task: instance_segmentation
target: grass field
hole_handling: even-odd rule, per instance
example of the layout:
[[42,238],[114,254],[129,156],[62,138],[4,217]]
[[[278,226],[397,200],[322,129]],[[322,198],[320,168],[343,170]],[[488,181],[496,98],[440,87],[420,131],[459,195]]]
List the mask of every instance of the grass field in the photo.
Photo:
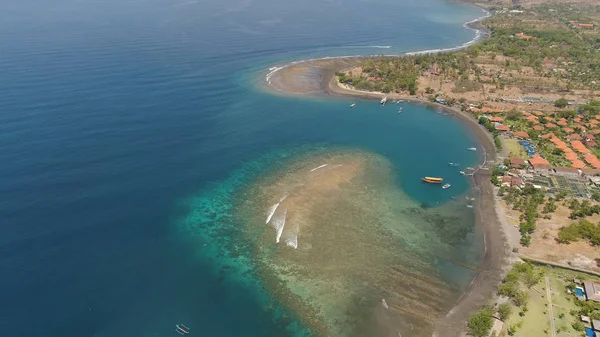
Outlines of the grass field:
[[[568,293],[567,286],[576,278],[583,280],[592,280],[600,283],[600,277],[598,277],[565,269],[545,266],[535,266],[543,271],[549,282],[552,302],[553,319],[557,337],[576,337],[585,336],[585,332],[580,332],[573,329],[572,324],[579,320],[579,317],[570,314],[571,310],[577,310],[576,300],[574,296]],[[543,277],[540,282],[531,288],[521,287],[521,289],[526,291],[529,296],[529,300],[527,306],[528,311],[521,316],[522,309],[514,306],[512,313],[505,323],[502,331],[501,336],[509,336],[508,329],[512,326],[520,325],[513,336],[542,337],[552,336],[550,326],[549,302],[547,296],[546,281]]]
[[522,145],[519,144],[517,139],[514,139],[510,138],[508,139],[503,139],[504,143],[504,145],[509,153],[509,157],[520,157],[527,160],[529,158],[526,152],[523,148]]

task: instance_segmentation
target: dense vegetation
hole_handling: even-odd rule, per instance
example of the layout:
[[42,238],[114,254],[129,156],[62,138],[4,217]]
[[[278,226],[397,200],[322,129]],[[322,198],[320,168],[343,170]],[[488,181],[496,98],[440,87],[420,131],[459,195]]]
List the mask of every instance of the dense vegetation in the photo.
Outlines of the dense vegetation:
[[515,210],[519,210],[522,214],[520,220],[521,244],[525,246],[529,245],[531,241],[531,234],[536,230],[536,220],[540,215],[537,208],[542,206],[544,211],[557,208],[553,199],[549,199],[549,205],[544,206],[544,202],[545,200],[543,192],[530,186],[527,186],[521,190],[516,188],[501,188],[499,191],[499,196],[503,197],[506,202]]
[[481,337],[488,336],[489,332],[493,325],[493,317],[494,311],[492,307],[486,306],[471,316],[468,323],[468,331],[469,335],[476,337]]
[[586,220],[583,220],[561,228],[558,234],[558,238],[559,242],[564,243],[568,243],[581,240],[585,240],[589,241],[592,245],[596,246],[600,246],[600,225],[592,223]]
[[[450,53],[415,55],[403,57],[375,57],[366,61],[362,67],[363,75],[339,74],[340,81],[364,90],[388,92],[397,91],[407,91],[411,94],[416,94],[418,77],[425,71],[453,81],[457,92],[480,91],[483,83],[496,84],[497,89],[503,89],[507,85],[516,85],[523,88],[549,89],[567,91],[578,88],[600,88],[600,83],[596,83],[600,77],[600,37],[595,30],[584,30],[571,27],[569,21],[571,19],[581,22],[589,22],[589,18],[580,16],[567,6],[556,5],[552,8],[543,5],[536,7],[536,14],[528,12],[520,15],[512,15],[505,13],[498,13],[484,23],[492,34],[489,38],[464,50]],[[490,58],[486,63],[495,64],[502,67],[504,75],[498,73],[492,78],[482,77],[483,70],[480,66],[481,57]],[[533,78],[529,81],[512,76],[511,70],[521,73],[524,67],[528,67],[538,75],[549,80],[543,83]],[[600,15],[599,7],[593,6],[586,9],[587,13]],[[557,107],[564,108],[569,102],[565,99],[560,99],[555,102]],[[494,61],[495,55],[511,59],[504,61]],[[519,34],[523,34],[528,38],[518,38]],[[431,89],[426,93],[434,93]]]

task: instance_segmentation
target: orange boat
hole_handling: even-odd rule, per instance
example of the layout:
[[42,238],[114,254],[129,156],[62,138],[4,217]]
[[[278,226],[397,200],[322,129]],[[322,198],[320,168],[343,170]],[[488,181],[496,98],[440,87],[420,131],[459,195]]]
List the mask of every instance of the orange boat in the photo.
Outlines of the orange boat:
[[442,178],[432,177],[424,177],[423,176],[422,181],[429,183],[436,184],[440,184],[444,181],[443,180]]

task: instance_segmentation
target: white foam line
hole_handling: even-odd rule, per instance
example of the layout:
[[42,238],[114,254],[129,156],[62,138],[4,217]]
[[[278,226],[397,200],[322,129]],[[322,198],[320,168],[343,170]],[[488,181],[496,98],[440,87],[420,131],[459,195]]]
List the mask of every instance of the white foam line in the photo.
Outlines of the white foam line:
[[[266,74],[265,81],[272,87],[271,79],[274,74],[280,70],[293,65],[319,60],[352,58],[361,57],[368,57],[383,56],[388,57],[405,56],[409,56],[425,54],[432,54],[456,51],[464,49],[480,40],[482,36],[482,30],[477,29],[470,26],[472,24],[483,20],[491,16],[490,12],[484,9],[480,9],[485,13],[485,15],[464,23],[462,27],[475,31],[476,33],[475,37],[471,40],[458,46],[448,48],[434,49],[421,51],[409,52],[398,54],[394,54],[380,55],[376,54],[366,55],[356,55],[334,56],[301,60],[291,62],[284,65],[271,67],[269,68],[270,72]],[[389,47],[387,46],[371,46],[374,47]],[[275,88],[279,91],[282,89]]]
[[275,212],[280,204],[280,202],[279,202],[270,207],[266,221],[266,223],[267,225],[270,221]]
[[287,246],[292,247],[295,249],[297,249],[298,245],[298,241],[297,234],[292,237],[285,240]]
[[330,164],[324,164],[322,165],[321,165],[317,167],[310,170],[310,172],[312,172],[324,167]]
[[275,222],[274,223],[275,228],[277,232],[276,237],[276,243],[279,243],[280,241],[281,236],[283,232],[284,226],[285,228],[285,224],[287,213],[287,209],[285,209],[283,213],[283,215],[282,219]]
[[279,203],[283,202],[287,197],[288,195],[287,191],[281,198],[280,197]]

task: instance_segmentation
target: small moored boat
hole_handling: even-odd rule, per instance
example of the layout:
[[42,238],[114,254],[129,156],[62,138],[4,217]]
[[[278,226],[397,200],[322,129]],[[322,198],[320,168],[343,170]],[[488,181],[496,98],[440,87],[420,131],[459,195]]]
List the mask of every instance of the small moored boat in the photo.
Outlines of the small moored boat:
[[465,175],[465,172],[464,171],[460,171],[458,172],[462,175]]
[[182,335],[188,334],[190,333],[190,329],[184,325],[182,324],[177,324],[176,327],[176,332],[177,332]]
[[388,99],[387,100],[387,96],[383,97],[381,101],[380,100],[381,105],[385,105],[386,104]]
[[429,183],[436,184],[441,184],[443,182],[443,178],[433,177],[424,177],[423,176],[422,181]]
[[356,106],[355,102],[354,104],[353,102],[350,106],[350,108],[352,108]]
[[474,147],[471,147],[467,149],[470,151],[476,151],[478,150]]
[[453,167],[456,167],[461,166],[457,163],[450,162],[450,163],[447,164],[451,166]]
[[451,187],[451,185],[447,183],[448,184],[444,184],[442,187],[443,189],[447,189],[447,188]]

